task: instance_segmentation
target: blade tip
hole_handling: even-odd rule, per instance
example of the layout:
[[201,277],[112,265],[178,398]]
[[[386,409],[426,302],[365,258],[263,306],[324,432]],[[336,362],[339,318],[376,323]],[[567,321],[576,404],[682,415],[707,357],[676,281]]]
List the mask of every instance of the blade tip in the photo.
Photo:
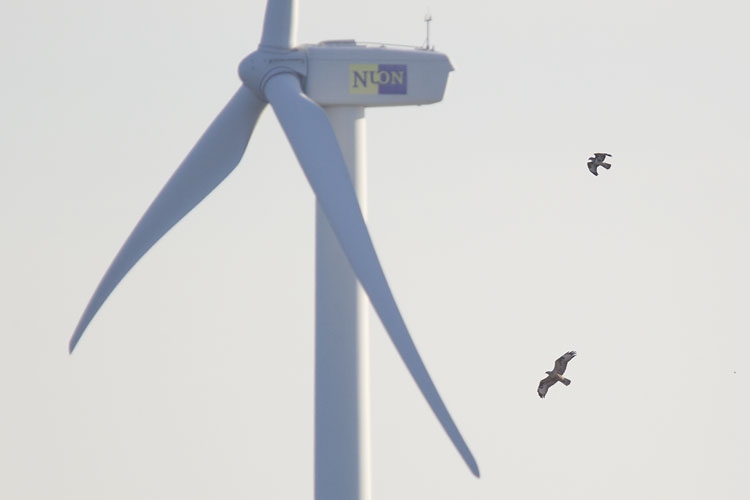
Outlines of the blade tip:
[[72,354],[76,347],[78,342],[80,339],[82,333],[78,330],[76,330],[70,340],[68,348],[69,354]]
[[466,462],[473,475],[477,478],[480,478],[480,473],[477,462],[475,461],[473,457],[470,457],[470,460],[466,460]]
[[470,467],[473,474],[476,478],[480,478],[480,472],[477,465],[475,464],[474,463],[472,467]]

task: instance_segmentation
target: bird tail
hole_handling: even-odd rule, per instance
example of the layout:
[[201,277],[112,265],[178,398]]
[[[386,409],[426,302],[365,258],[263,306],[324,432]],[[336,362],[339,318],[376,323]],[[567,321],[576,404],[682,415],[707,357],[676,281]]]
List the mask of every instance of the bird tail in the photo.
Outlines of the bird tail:
[[563,384],[567,386],[570,385],[571,381],[571,380],[564,377],[561,377],[560,380]]
[[610,169],[611,165],[612,164],[604,162],[600,164],[602,165],[601,166],[606,169]]

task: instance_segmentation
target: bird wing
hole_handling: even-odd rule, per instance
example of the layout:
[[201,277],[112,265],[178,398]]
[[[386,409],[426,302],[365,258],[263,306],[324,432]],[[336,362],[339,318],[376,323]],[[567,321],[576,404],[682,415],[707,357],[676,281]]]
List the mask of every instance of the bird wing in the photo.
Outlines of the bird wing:
[[576,356],[576,351],[569,351],[556,360],[555,364],[554,373],[562,375],[565,371],[568,363],[572,358]]
[[592,161],[591,161],[587,163],[589,171],[596,176],[598,175],[597,171],[597,167],[598,165]]
[[610,154],[606,153],[595,153],[595,158],[597,162],[602,162],[607,156],[611,156]]
[[550,375],[540,381],[537,392],[540,398],[544,398],[549,388],[557,382],[557,378]]

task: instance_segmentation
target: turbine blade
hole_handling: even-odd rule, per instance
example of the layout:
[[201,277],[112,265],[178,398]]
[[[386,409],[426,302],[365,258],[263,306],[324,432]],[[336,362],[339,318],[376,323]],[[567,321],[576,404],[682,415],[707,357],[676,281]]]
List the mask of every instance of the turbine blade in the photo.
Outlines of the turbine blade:
[[264,48],[287,50],[296,45],[297,21],[298,4],[297,0],[268,0],[267,3],[260,46]]
[[84,331],[103,303],[126,274],[153,245],[206,196],[236,167],[243,155],[255,125],[266,104],[244,86],[239,89],[202,136],[139,221],[108,269],[89,302],[70,340],[69,351],[73,351]]
[[422,360],[408,331],[389,287],[373,245],[365,222],[342,154],[331,125],[323,109],[303,94],[298,79],[290,74],[280,74],[271,78],[266,84],[265,93],[289,140],[315,194],[353,269],[397,350],[437,418],[472,472],[478,477],[479,472],[477,464],[441,398]]

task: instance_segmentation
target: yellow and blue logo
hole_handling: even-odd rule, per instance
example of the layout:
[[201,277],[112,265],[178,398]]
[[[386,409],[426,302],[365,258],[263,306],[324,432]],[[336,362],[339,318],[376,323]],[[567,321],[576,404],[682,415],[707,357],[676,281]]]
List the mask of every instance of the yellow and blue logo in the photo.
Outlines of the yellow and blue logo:
[[407,94],[407,66],[402,64],[350,64],[350,93],[355,94]]

